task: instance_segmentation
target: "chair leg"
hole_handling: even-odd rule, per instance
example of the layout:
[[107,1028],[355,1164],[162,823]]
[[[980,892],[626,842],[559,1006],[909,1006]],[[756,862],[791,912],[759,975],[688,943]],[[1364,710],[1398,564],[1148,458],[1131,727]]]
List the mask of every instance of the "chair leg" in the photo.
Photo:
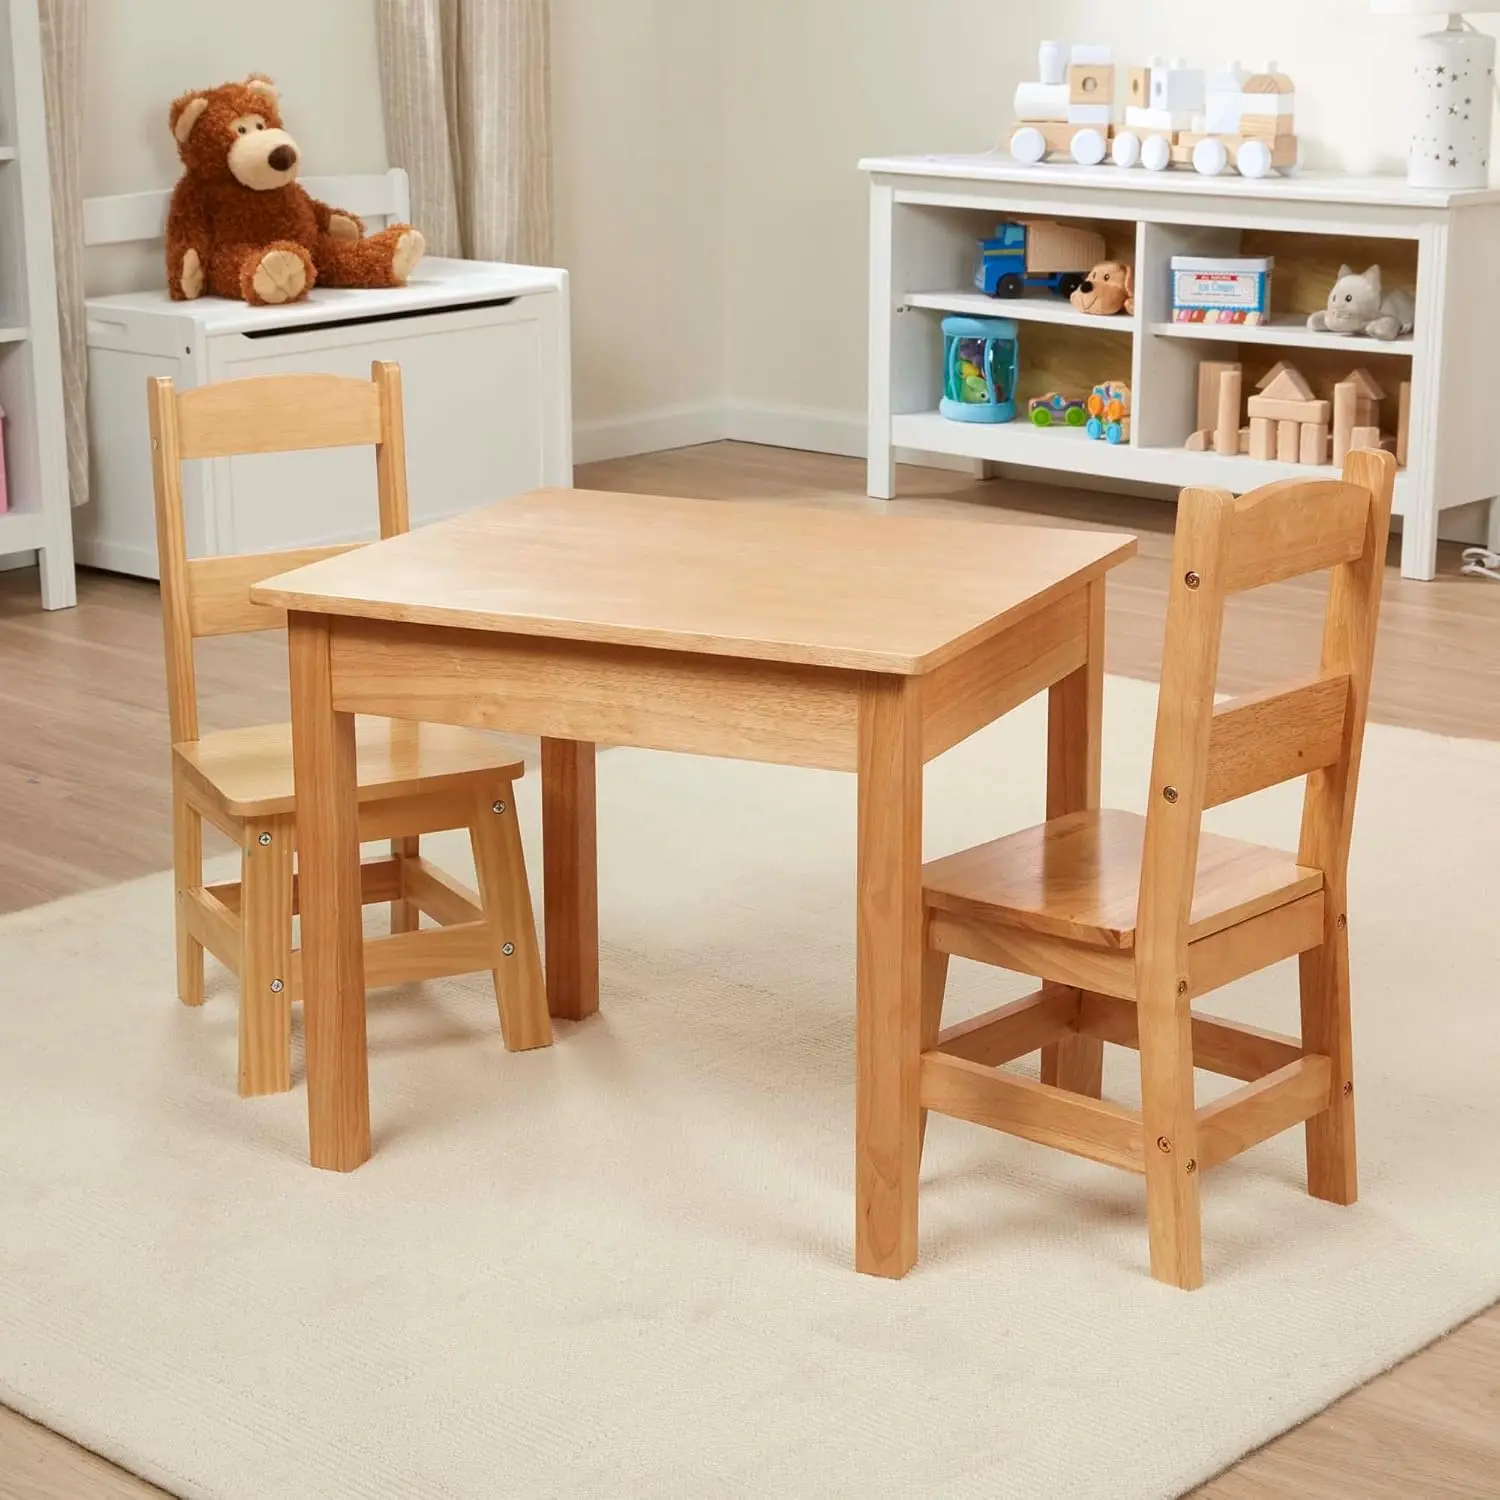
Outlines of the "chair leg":
[[1308,1190],[1312,1196],[1341,1205],[1353,1204],[1358,1196],[1351,1009],[1347,931],[1332,923],[1321,947],[1304,952],[1299,960],[1303,1046],[1309,1051],[1330,1057],[1333,1101],[1329,1108],[1305,1122]]
[[[390,902],[390,928],[392,935],[419,930],[421,913],[416,903],[403,897]],[[391,853],[400,863],[404,892],[405,861],[420,858],[420,836],[409,836],[391,840]]]
[[[1042,1048],[1040,1078],[1043,1083],[1093,1098],[1102,1098],[1103,1040],[1073,1032]],[[1043,992],[1052,993],[1071,988],[1044,981]]]
[[178,777],[174,775],[172,808],[174,872],[174,920],[178,995],[181,1002],[190,1006],[201,1006],[204,1001],[204,948],[187,929],[180,908],[181,893],[203,887],[202,819],[183,794]]
[[1154,996],[1143,990],[1138,1001],[1143,1131],[1151,1271],[1153,1278],[1188,1290],[1202,1285],[1201,1217],[1197,1158],[1190,1001],[1170,993]]
[[[924,946],[921,989],[920,1049],[923,1053],[935,1048],[941,1029],[941,1019],[949,966],[949,954]],[[924,1107],[919,1114],[919,1149],[924,1144],[929,1112]]]
[[290,981],[292,952],[293,824],[287,817],[246,824],[242,857],[241,942],[238,1086],[242,1097],[290,1090]]
[[494,954],[493,976],[502,1034],[507,1050],[516,1051],[551,1045],[552,1030],[513,789],[508,781],[476,793],[471,824],[471,839],[482,906],[491,929]]

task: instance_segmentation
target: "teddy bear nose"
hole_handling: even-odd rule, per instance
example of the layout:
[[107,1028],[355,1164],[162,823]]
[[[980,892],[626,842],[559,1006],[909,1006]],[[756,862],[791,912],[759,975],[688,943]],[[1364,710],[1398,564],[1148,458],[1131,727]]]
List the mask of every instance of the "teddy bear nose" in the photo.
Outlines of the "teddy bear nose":
[[297,160],[296,152],[290,145],[282,144],[275,147],[269,154],[267,158],[268,164],[277,171],[285,171],[295,164]]
[[1094,285],[1091,279],[1085,279],[1080,286],[1080,290],[1087,293],[1094,291]]

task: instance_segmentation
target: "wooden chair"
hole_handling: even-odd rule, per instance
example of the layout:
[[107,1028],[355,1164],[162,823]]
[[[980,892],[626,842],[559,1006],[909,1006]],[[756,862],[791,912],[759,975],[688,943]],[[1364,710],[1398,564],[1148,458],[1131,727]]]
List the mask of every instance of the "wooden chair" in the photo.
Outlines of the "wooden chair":
[[[1356,1200],[1355,1116],[1346,913],[1346,871],[1396,467],[1390,454],[1360,451],[1350,454],[1342,480],[1276,483],[1236,499],[1223,490],[1188,490],[1182,494],[1175,540],[1150,797],[1146,816],[1098,810],[1097,770],[1083,810],[936,861],[924,871],[927,947],[923,989],[921,1105],[1145,1175],[1152,1275],[1192,1289],[1202,1281],[1199,1187],[1203,1172],[1272,1135],[1305,1122],[1308,1190],[1339,1205]],[[1214,692],[1226,595],[1332,567],[1319,673],[1304,683],[1215,705]],[[1194,1014],[1193,998],[1293,955],[1300,955],[1301,1039]],[[1199,831],[1203,810],[1306,774],[1299,851],[1291,854]],[[951,953],[1036,976],[1043,987],[1026,999],[939,1033],[943,992]],[[1099,1097],[1103,1042],[1139,1049],[1143,1105],[1139,1113]],[[1194,1065],[1245,1082],[1224,1098],[1196,1107]],[[998,1070],[1001,1064],[1043,1047],[1042,1082]]]
[[[290,1088],[290,1004],[300,993],[300,954],[293,950],[295,815],[290,725],[199,734],[193,642],[199,638],[285,627],[285,613],[251,603],[247,591],[262,579],[349,549],[338,546],[190,560],[186,554],[179,464],[186,459],[363,445],[375,447],[381,537],[408,530],[400,370],[394,363],[376,362],[369,381],[321,375],[282,375],[236,380],[176,394],[171,379],[152,378],[148,388],[171,732],[178,994],[188,1006],[204,1002],[204,948],[240,977],[238,1084],[242,1096]],[[372,986],[492,969],[505,1045],[515,1051],[549,1044],[552,1036],[511,783],[525,773],[488,735],[469,729],[361,717],[357,724],[361,840],[391,839],[391,856],[361,866],[364,901],[391,903],[391,935],[366,942],[366,982]],[[468,827],[482,894],[477,896],[421,856],[420,834]],[[241,848],[241,881],[205,887],[202,866],[202,820],[206,817]],[[440,926],[421,930],[423,912]]]

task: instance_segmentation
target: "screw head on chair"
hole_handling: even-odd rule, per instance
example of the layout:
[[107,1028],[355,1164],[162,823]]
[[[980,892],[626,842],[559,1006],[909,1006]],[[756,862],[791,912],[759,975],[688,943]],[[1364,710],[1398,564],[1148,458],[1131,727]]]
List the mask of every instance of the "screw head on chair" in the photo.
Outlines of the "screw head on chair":
[[514,943],[506,942],[502,948],[502,953],[506,956],[511,956],[515,953]]
[[284,988],[284,982],[279,978],[271,980],[270,988],[273,993],[281,993]]
[[1164,787],[1162,793],[1164,800],[1170,804],[1175,804],[1179,799],[1179,793],[1175,786],[1168,785]]
[[492,805],[492,812],[496,814],[504,814],[506,810],[506,803],[502,800],[496,800]]
[[1164,1136],[1158,1136],[1156,1143],[1158,1149],[1164,1154],[1171,1154],[1173,1148],[1170,1140]]
[[1195,1159],[1190,1158],[1185,1165],[1185,1172],[1191,1175],[1196,1172],[1197,1164]]
[[1185,574],[1184,581],[1188,589],[1195,589],[1199,588],[1201,581],[1200,575],[1195,571],[1189,571]]
[[1347,916],[1341,913],[1336,920],[1336,928],[1340,931],[1346,930],[1347,925]]
[[268,846],[272,843],[272,836],[270,832],[262,832],[258,838],[259,845]]

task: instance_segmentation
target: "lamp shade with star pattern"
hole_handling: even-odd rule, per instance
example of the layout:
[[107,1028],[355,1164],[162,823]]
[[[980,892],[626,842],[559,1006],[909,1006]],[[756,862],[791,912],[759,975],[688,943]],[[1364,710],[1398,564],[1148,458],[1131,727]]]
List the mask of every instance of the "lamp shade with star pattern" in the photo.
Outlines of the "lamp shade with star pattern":
[[1447,15],[1447,29],[1417,38],[1412,47],[1413,111],[1407,178],[1413,187],[1454,191],[1489,186],[1496,55],[1495,38],[1468,25],[1462,13],[1500,12],[1500,0],[1472,0],[1454,11],[1432,0],[1370,0],[1372,12],[1379,15]]

